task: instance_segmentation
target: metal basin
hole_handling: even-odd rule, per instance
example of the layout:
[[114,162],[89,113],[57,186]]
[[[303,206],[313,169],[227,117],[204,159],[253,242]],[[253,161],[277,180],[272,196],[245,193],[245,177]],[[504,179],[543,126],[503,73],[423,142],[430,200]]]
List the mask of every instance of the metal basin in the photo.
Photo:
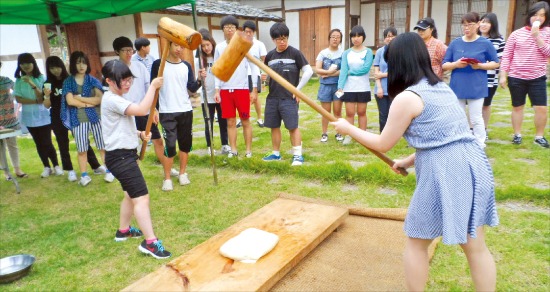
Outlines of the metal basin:
[[29,272],[32,266],[35,261],[35,257],[31,255],[21,254],[7,257],[0,259],[0,283],[8,283],[16,280],[26,276]]

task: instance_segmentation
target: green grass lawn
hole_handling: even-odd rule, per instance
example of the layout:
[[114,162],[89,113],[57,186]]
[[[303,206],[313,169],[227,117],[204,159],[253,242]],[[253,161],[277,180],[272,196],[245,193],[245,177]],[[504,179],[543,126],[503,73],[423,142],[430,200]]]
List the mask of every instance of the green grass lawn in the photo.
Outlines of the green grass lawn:
[[[217,155],[218,185],[214,185],[204,137],[202,115],[199,108],[195,109],[193,150],[188,169],[191,185],[181,187],[174,178],[174,192],[161,192],[162,171],[151,148],[141,166],[150,190],[152,216],[156,233],[175,258],[273,200],[282,192],[366,207],[407,207],[415,186],[414,174],[404,177],[395,174],[381,161],[357,143],[346,146],[334,142],[334,129],[329,128],[329,143],[319,143],[321,134],[320,115],[302,103],[300,111],[305,162],[302,167],[292,168],[288,131],[283,130],[282,162],[263,163],[260,158],[271,149],[270,130],[254,125],[253,158],[228,159]],[[92,175],[93,182],[86,188],[67,181],[66,176],[41,179],[42,167],[31,137],[21,137],[19,141],[22,169],[31,176],[20,180],[22,192],[18,196],[12,183],[0,179],[0,229],[2,236],[0,257],[23,253],[33,254],[38,258],[29,276],[11,284],[0,286],[2,290],[86,290],[105,291],[120,290],[169,261],[143,256],[137,249],[140,239],[117,243],[113,240],[118,223],[119,205],[123,195],[118,182],[108,184],[99,176]],[[550,151],[532,144],[534,132],[532,108],[526,110],[522,145],[511,145],[512,131],[510,121],[511,106],[508,91],[499,90],[495,98],[489,132],[490,139],[486,150],[494,169],[497,196],[501,225],[487,230],[487,241],[497,263],[498,275],[497,290],[547,291],[550,285]],[[465,256],[459,247],[440,244],[431,264],[428,290],[473,291]],[[375,101],[368,104],[368,129],[378,133],[378,116]],[[413,152],[403,140],[386,155],[393,158],[401,158]],[[314,99],[319,84],[313,80],[302,91]],[[240,152],[244,155],[244,143],[240,129],[238,139]],[[218,136],[214,139],[215,149],[220,149]],[[73,152],[73,164],[77,167],[76,152]]]

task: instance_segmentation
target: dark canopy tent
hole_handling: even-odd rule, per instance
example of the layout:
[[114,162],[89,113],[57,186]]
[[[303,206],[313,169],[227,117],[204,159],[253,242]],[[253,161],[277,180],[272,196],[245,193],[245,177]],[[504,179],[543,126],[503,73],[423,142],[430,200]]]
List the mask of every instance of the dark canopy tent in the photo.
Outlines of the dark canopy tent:
[[161,9],[187,3],[191,3],[193,10],[193,15],[195,15],[195,0],[92,0],[0,0],[0,24],[35,24],[39,25],[54,24],[65,24],[88,21],[105,18]]

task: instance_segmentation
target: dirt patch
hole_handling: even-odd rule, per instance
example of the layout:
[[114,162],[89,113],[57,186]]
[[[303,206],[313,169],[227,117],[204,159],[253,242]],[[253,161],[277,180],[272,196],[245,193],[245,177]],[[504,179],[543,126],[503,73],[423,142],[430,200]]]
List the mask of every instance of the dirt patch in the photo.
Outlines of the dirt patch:
[[350,165],[355,169],[357,169],[361,167],[366,165],[366,163],[362,161],[349,161]]
[[397,191],[394,190],[389,188],[380,188],[379,187],[378,192],[385,195],[393,196],[397,194]]
[[511,211],[520,212],[531,212],[544,213],[550,215],[550,208],[548,208],[542,207],[527,203],[517,202],[505,202],[503,203],[499,203],[498,206],[503,209]]
[[354,191],[358,191],[359,189],[360,188],[356,185],[350,184],[346,184],[342,186],[342,191],[345,192]]
[[521,162],[531,165],[535,165],[537,162],[535,160],[522,158],[518,158],[516,159],[512,159],[515,161]]

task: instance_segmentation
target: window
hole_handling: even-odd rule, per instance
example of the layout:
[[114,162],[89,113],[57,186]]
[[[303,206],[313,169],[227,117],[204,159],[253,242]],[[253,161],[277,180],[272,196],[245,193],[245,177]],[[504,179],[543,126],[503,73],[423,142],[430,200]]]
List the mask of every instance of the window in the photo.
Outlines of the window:
[[383,31],[387,28],[391,26],[395,27],[398,33],[399,34],[408,31],[408,24],[410,20],[407,17],[409,9],[408,0],[391,0],[389,1],[383,1],[377,2],[377,11],[378,9],[377,18],[378,16],[376,35],[375,43],[378,47],[383,45],[384,36],[383,35]]
[[480,17],[484,14],[491,10],[492,6],[492,0],[450,0],[449,3],[449,15],[447,31],[446,42],[447,43],[451,42],[454,39],[463,35],[461,27],[461,19],[463,15],[471,11],[477,12]]

